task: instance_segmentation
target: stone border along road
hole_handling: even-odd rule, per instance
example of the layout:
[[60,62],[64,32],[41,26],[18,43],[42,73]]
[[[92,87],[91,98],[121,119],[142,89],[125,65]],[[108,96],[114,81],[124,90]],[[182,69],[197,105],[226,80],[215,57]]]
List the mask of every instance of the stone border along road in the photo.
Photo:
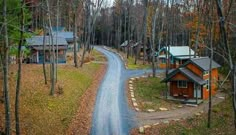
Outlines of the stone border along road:
[[121,56],[118,54],[110,51],[109,49],[100,47],[95,47],[95,49],[101,52],[107,57],[108,61],[108,65],[106,74],[99,88],[96,100],[95,108],[93,114],[93,118],[91,132],[92,135],[128,135],[131,128],[137,127],[137,122],[135,117],[135,113],[130,107],[129,109],[127,98],[125,84],[128,79],[132,77],[136,77],[144,75],[146,73],[151,72],[151,70],[126,70]]
[[[183,109],[182,107],[178,109],[169,111],[154,112],[153,110],[148,112],[140,112],[140,110],[136,101],[133,86],[133,82],[135,79],[139,79],[141,77],[128,77],[130,78],[129,82],[127,79],[129,85],[128,88],[129,88],[131,100],[135,110],[136,110],[136,119],[135,121],[139,124],[135,125],[140,127],[139,128],[140,133],[143,133],[145,128],[150,128],[153,126],[159,125],[160,123],[169,124],[170,121],[177,121],[184,120],[190,117],[196,116],[200,116],[202,114],[207,111],[208,107],[208,102],[206,101],[198,106],[188,106],[186,105]],[[213,105],[215,105],[223,101],[224,101],[226,95],[223,93],[217,93],[212,99]],[[111,51],[114,53],[115,53],[120,56],[120,58],[124,61],[123,56],[118,53],[109,49],[110,48],[104,47],[106,50]],[[146,78],[148,76],[142,76],[142,77]],[[125,64],[126,69],[127,69],[127,65]],[[141,76],[142,75],[140,73],[139,76]],[[160,72],[159,70],[157,73]],[[146,70],[145,73],[147,73]]]

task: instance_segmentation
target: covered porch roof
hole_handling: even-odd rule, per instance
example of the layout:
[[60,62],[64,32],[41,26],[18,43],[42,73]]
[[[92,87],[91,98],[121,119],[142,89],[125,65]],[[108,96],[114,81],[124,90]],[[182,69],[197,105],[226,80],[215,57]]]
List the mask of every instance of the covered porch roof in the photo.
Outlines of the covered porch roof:
[[172,81],[172,77],[178,73],[180,73],[187,77],[188,79],[200,85],[202,85],[206,84],[206,81],[201,78],[188,69],[184,67],[183,67],[176,69],[168,74],[166,78],[160,82],[168,82]]
[[[37,50],[43,50],[44,49],[43,46],[33,46],[30,48]],[[67,49],[67,45],[63,45],[65,46],[58,46],[58,50],[66,50]],[[52,46],[47,46],[49,45],[45,46],[45,50],[49,50],[52,49]],[[54,47],[55,51],[57,48],[55,45]]]

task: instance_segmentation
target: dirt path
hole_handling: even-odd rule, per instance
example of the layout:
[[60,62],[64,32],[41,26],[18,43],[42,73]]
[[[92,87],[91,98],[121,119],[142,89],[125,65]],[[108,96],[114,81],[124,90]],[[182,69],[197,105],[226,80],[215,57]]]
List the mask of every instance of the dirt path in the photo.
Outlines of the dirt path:
[[85,94],[84,94],[79,102],[79,110],[78,110],[76,115],[73,119],[66,133],[66,134],[71,135],[86,135],[90,134],[91,125],[93,112],[94,107],[97,93],[98,88],[106,72],[107,65],[102,65],[96,75],[94,75],[94,81],[93,81],[91,86],[86,90]]
[[[190,117],[195,115],[195,114],[204,111],[202,112],[206,113],[208,109],[208,101],[203,101],[205,102],[201,104],[197,107],[187,106],[186,105],[182,108],[181,108],[174,110],[168,111],[152,112],[154,113],[138,112],[136,113],[137,117],[136,117],[138,122],[137,126],[150,125],[157,123],[158,123],[170,120],[176,120],[178,119]],[[212,99],[213,106],[214,105],[218,104],[223,101],[225,100],[223,99],[218,97],[225,97],[225,94],[221,93],[217,93]]]

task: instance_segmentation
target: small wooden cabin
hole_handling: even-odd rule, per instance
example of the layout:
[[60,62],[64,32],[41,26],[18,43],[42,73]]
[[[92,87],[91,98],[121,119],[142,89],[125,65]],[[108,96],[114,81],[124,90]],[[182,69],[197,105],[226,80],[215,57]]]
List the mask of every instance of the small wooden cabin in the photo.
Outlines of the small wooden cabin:
[[[177,68],[184,63],[194,56],[194,51],[188,46],[172,46],[168,47],[165,47],[161,48],[159,52],[158,51],[159,68],[166,68],[167,62],[169,61],[171,69],[172,68]],[[168,57],[169,55],[169,59]]]
[[60,32],[53,32],[53,36],[55,36],[65,38],[66,42],[67,40],[68,46],[68,50],[73,51],[74,49],[74,36],[73,32],[65,31],[67,32],[63,31],[58,31]]
[[[30,50],[30,52],[29,63],[33,63],[42,64],[44,59],[43,50],[44,40],[43,36],[34,36],[30,38],[27,38],[26,40],[27,46]],[[66,63],[66,53],[68,45],[68,44],[65,38],[59,37],[53,37],[53,43],[55,51],[56,57],[56,61],[57,59],[57,47],[58,49],[58,63]],[[50,50],[52,50],[51,39],[51,37],[49,36],[45,36],[45,59],[48,64],[50,61]],[[57,40],[58,47],[56,46],[56,42]]]
[[[202,58],[195,58],[191,59],[178,68],[171,71],[168,75],[162,82],[168,82],[169,84],[169,95],[175,98],[180,99],[207,99],[209,96],[209,68],[210,60],[207,56]],[[212,87],[211,91],[213,96],[216,92],[217,88],[218,77],[219,77],[217,68],[221,66],[214,61],[212,63],[212,80],[211,85],[212,83]]]

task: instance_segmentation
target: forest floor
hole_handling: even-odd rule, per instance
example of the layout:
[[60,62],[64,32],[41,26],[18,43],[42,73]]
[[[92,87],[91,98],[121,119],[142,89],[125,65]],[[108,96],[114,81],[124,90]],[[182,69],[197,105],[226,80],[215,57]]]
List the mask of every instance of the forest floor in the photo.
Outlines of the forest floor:
[[[164,99],[159,98],[159,97],[163,91],[158,91],[161,93],[156,94],[157,89],[161,88],[160,90],[165,86],[156,86],[160,78],[144,78],[134,82],[134,93],[136,94],[136,98],[140,108],[142,111],[136,113],[138,122],[138,126],[150,125],[145,127],[145,133],[140,133],[138,128],[133,129],[131,132],[132,135],[144,134],[149,135],[167,135],[171,134],[175,135],[184,134],[188,135],[192,135],[213,134],[211,135],[220,134],[230,135],[236,134],[234,127],[233,116],[232,103],[230,97],[223,99],[220,97],[225,97],[225,93],[219,93],[213,97],[212,101],[214,106],[212,112],[212,127],[207,129],[207,119],[208,101],[205,101],[197,107],[192,107],[180,104],[181,108],[177,107],[180,105],[172,103],[172,105]],[[168,111],[157,111],[158,107],[163,107],[168,108]],[[150,113],[146,112],[147,108],[156,110],[157,112]],[[145,105],[142,104],[144,101]]]
[[[22,134],[46,134],[51,135],[58,134],[71,134],[74,128],[71,123],[73,123],[77,120],[78,116],[82,118],[78,119],[81,123],[78,125],[83,125],[83,133],[88,131],[92,117],[92,109],[94,105],[95,101],[97,88],[104,73],[106,69],[106,64],[99,64],[91,61],[100,61],[105,62],[106,58],[98,52],[94,51],[93,50],[92,54],[86,57],[86,64],[84,64],[83,68],[76,68],[72,66],[73,62],[70,56],[66,58],[70,61],[66,64],[62,64],[58,65],[58,81],[56,87],[55,96],[49,96],[50,91],[50,87],[49,72],[47,72],[47,85],[44,84],[44,79],[43,74],[42,65],[34,64],[22,64],[22,83],[20,95],[20,122],[21,130]],[[11,104],[12,120],[12,130],[14,135],[14,106],[16,78],[17,65],[10,65],[9,76],[10,100]],[[4,106],[2,102],[0,102],[0,131],[4,131]],[[49,71],[50,66],[48,64],[46,70]],[[3,96],[1,91],[0,96]],[[60,87],[62,89],[57,89]],[[1,81],[0,85],[2,85]]]

